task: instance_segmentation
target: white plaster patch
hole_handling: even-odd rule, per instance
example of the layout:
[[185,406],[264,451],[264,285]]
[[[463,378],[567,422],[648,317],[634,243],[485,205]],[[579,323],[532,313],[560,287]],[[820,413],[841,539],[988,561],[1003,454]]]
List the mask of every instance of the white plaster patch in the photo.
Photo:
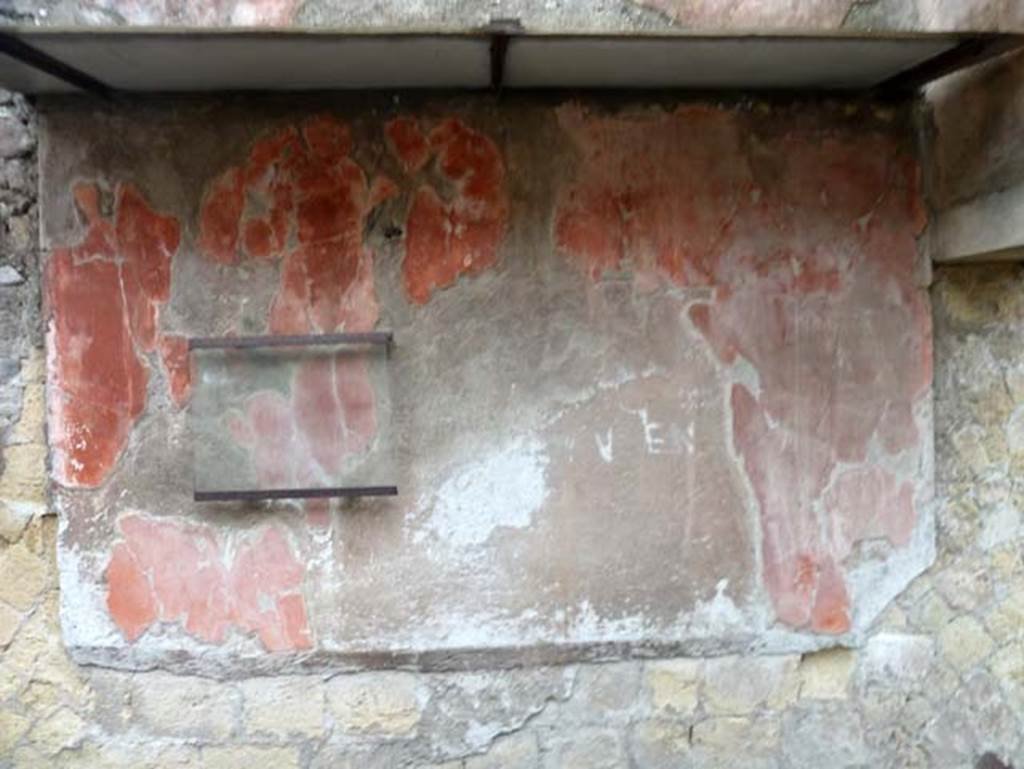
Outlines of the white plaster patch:
[[544,445],[534,437],[517,439],[501,449],[465,465],[442,484],[435,497],[433,510],[426,527],[440,539],[458,547],[469,547],[484,544],[498,527],[524,528],[529,526],[534,514],[544,502],[548,493],[545,476],[549,460]]
[[1008,447],[1012,453],[1024,453],[1024,405],[1020,405],[1013,413],[1008,420],[1006,427],[1006,432]]
[[[111,620],[106,601],[105,581],[96,581],[95,575],[104,573],[106,565],[100,562],[96,554],[82,553],[78,546],[64,545],[57,549],[57,562],[60,578],[60,614],[62,630],[66,645],[74,651],[75,647],[117,648],[123,644],[123,636]],[[64,536],[63,530],[67,527],[66,518],[62,516],[60,536]]]
[[588,600],[582,600],[575,609],[575,615],[566,628],[566,640],[571,643],[590,643],[600,641],[626,641],[637,638],[652,639],[656,637],[651,621],[642,614],[634,614],[613,618],[602,616]]
[[885,633],[881,633],[870,638],[859,658],[860,676],[863,682],[867,684],[875,682],[890,686],[894,683],[921,679],[927,674],[934,652],[932,640],[923,636]]
[[979,543],[982,548],[988,550],[1009,542],[1021,536],[1022,532],[1022,520],[1020,511],[1011,504],[1004,502],[998,505],[985,516],[979,538]]
[[0,286],[11,286],[21,284],[24,280],[23,276],[15,269],[7,265],[0,266]]
[[595,438],[597,445],[598,451],[602,459],[606,463],[611,463],[614,458],[614,436],[612,427],[608,429],[602,439],[601,433],[595,433]]
[[691,632],[704,637],[726,637],[732,633],[741,632],[752,625],[751,618],[745,615],[730,597],[726,593],[729,581],[722,579],[716,585],[715,596],[708,601],[698,601],[688,621]]

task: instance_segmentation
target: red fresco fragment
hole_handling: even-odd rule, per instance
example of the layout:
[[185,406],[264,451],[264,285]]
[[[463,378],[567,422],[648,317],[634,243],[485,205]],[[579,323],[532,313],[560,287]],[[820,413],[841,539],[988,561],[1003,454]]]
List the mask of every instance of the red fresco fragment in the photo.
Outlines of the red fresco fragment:
[[[206,253],[214,261],[230,264],[247,257],[280,261],[280,285],[270,308],[269,329],[274,334],[292,334],[371,331],[380,314],[373,279],[373,253],[362,244],[366,218],[372,209],[398,193],[393,181],[382,176],[369,183],[362,169],[349,156],[353,143],[348,125],[330,116],[315,116],[296,128],[288,127],[254,144],[244,165],[228,170],[213,183],[200,219],[228,223],[223,237],[206,239]],[[325,485],[338,473],[346,457],[366,449],[377,430],[375,397],[364,363],[357,359],[312,359],[298,366],[289,394],[267,390],[253,394],[230,418],[230,431],[238,444],[248,449],[259,483],[269,487]],[[243,205],[219,191],[233,188],[235,179],[241,179],[239,196]],[[250,213],[244,201],[260,201]]]
[[793,440],[771,426],[762,406],[745,386],[736,383],[731,390],[734,439],[755,492],[762,519],[764,578],[780,620],[797,627],[808,624],[813,606],[821,565],[828,562],[825,543],[821,539],[813,508],[814,500],[822,493],[828,482],[828,447],[815,439]]
[[414,173],[420,170],[429,161],[431,152],[429,143],[419,128],[415,120],[407,117],[399,117],[388,122],[385,127],[386,134],[390,142],[392,151],[402,164],[407,173]]
[[115,545],[106,573],[108,588],[107,604],[112,618],[128,640],[134,642],[156,622],[179,622],[188,633],[208,643],[222,644],[231,628],[255,634],[269,652],[310,648],[311,641],[302,589],[304,570],[279,527],[267,526],[229,547],[218,529],[206,525],[186,523],[176,519],[157,519],[131,514],[117,523],[123,538]]
[[233,169],[216,180],[208,192],[201,211],[199,243],[200,248],[215,261],[226,264],[234,264],[237,260],[236,251],[238,240],[238,228],[244,205],[244,191],[242,174]]
[[[255,143],[243,165],[227,169],[210,185],[200,215],[200,248],[213,261],[230,265],[247,258],[281,261],[281,284],[272,305],[269,326],[273,333],[298,333],[369,330],[376,322],[378,312],[373,284],[373,255],[362,243],[366,217],[373,208],[398,193],[394,183],[383,176],[369,184],[361,168],[349,157],[353,144],[348,124],[323,114],[306,120],[298,129],[289,126]],[[291,236],[298,245],[288,249]]]
[[849,630],[851,626],[850,607],[850,600],[846,587],[844,575],[832,557],[825,555],[819,564],[815,588],[814,602],[811,612],[811,629],[816,633],[841,634]]
[[[559,194],[554,226],[556,245],[596,281],[608,270],[631,270],[638,280],[663,280],[679,286],[712,286],[712,299],[691,304],[688,317],[725,367],[744,360],[758,375],[757,394],[741,384],[732,385],[733,440],[756,497],[761,519],[763,577],[780,622],[824,633],[842,633],[850,628],[851,606],[844,565],[858,540],[884,538],[894,547],[906,546],[916,521],[912,485],[874,463],[867,454],[873,442],[892,457],[920,446],[914,407],[928,391],[932,373],[930,313],[925,295],[915,284],[916,241],[925,224],[917,166],[888,138],[869,132],[843,137],[811,130],[761,138],[756,157],[747,149],[737,112],[687,106],[673,112],[629,117],[594,117],[577,107],[562,108],[558,119],[580,152],[580,172]],[[783,163],[767,164],[760,158],[785,158]]]
[[188,399],[191,391],[193,375],[188,347],[188,339],[182,336],[174,335],[163,335],[159,341],[159,349],[162,363],[169,382],[171,396],[176,405],[182,407]]
[[244,248],[246,253],[255,258],[265,259],[272,255],[274,232],[270,223],[262,219],[254,219],[246,223],[244,234]]
[[395,197],[399,194],[399,189],[396,183],[386,176],[380,176],[375,179],[371,187],[369,195],[369,206],[372,210],[386,201]]
[[456,189],[451,201],[444,200],[432,186],[422,185],[415,194],[406,223],[405,252],[402,268],[405,287],[410,299],[419,304],[425,304],[435,291],[453,284],[462,275],[478,274],[496,263],[500,244],[508,225],[509,207],[505,183],[505,169],[500,150],[492,140],[455,118],[446,119],[424,137],[413,121],[407,118],[399,118],[390,122],[386,128],[393,150],[408,170],[421,168],[432,157],[437,157],[439,173]]
[[144,408],[149,374],[141,355],[154,350],[159,340],[157,324],[160,305],[169,299],[171,258],[180,243],[180,226],[174,218],[155,213],[132,185],[119,185],[116,191],[113,222],[101,216],[99,189],[94,185],[81,185],[73,191],[87,228],[79,245],[54,249],[46,270],[46,299],[51,318],[49,331],[53,388],[49,400],[51,440],[54,451],[54,474],[58,482],[68,486],[94,487],[102,483],[120,455],[132,427]]
[[145,574],[128,548],[121,546],[116,546],[107,568],[106,576],[108,584],[108,609],[126,637],[132,641],[138,638],[158,617],[152,591]]
[[915,521],[912,484],[907,481],[900,483],[896,477],[880,467],[866,467],[848,470],[839,475],[824,500],[834,523],[834,549],[841,558],[846,558],[857,542],[869,539],[884,538],[895,546],[904,546],[910,541]]
[[636,271],[659,271],[680,285],[709,285],[715,260],[732,242],[731,216],[742,196],[749,195],[753,187],[746,168],[722,160],[736,155],[740,145],[738,128],[729,112],[704,106],[687,106],[659,120],[591,119],[578,107],[561,108],[557,117],[582,154],[581,170],[574,182],[560,192],[555,213],[555,238],[558,248],[576,258],[592,278],[597,279],[607,270],[621,270],[627,257]]
[[302,128],[302,134],[312,155],[316,158],[331,162],[335,162],[347,156],[351,152],[352,146],[351,132],[346,124],[327,116],[322,115],[312,117],[305,122]]
[[280,488],[334,485],[345,459],[366,449],[377,432],[375,397],[364,362],[356,358],[316,358],[299,366],[288,395],[273,391],[260,391],[247,398],[243,413],[233,413],[229,426],[233,439],[249,451],[257,477],[263,487]]

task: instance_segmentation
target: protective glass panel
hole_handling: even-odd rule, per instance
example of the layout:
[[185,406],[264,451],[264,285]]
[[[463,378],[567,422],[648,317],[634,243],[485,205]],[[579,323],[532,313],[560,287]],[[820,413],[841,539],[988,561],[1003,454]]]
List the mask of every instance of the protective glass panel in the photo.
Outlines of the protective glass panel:
[[390,425],[392,409],[389,381],[390,334],[375,333],[305,337],[274,337],[191,340],[190,347],[196,380],[189,415],[194,451],[195,498],[200,501],[374,495],[396,493]]

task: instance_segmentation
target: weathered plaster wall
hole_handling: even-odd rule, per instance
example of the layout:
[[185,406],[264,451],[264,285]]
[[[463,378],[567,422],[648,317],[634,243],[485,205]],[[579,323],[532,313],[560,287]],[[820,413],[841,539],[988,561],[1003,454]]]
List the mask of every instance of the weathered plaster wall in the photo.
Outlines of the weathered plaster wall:
[[0,16],[15,22],[51,25],[178,25],[204,27],[233,26],[272,26],[467,29],[485,26],[494,21],[516,20],[531,31],[597,30],[629,32],[678,29],[751,31],[760,29],[832,31],[843,29],[903,31],[1018,30],[1024,26],[1024,12],[1016,0],[744,0],[713,0],[705,3],[688,0],[552,0],[542,3],[531,0],[496,0],[486,3],[463,0],[226,0],[195,2],[170,0],[10,0]]
[[[42,194],[49,388],[47,408],[55,503],[64,521],[59,542],[66,640],[80,661],[209,671],[344,663],[422,665],[618,656],[643,652],[801,651],[841,642],[856,644],[875,616],[933,558],[930,315],[916,240],[925,223],[907,115],[871,105],[644,105],[451,98],[418,103],[158,104],[101,112],[79,102],[52,102],[45,109]],[[278,371],[220,403],[201,436],[189,423],[183,337],[247,333],[324,333],[394,329],[388,400],[359,363],[306,360],[283,380]],[[219,507],[191,502],[192,445],[214,443],[225,484],[308,486],[335,479],[340,460],[362,462],[390,418],[397,498],[330,503]]]
[[[56,518],[43,510],[43,395],[37,337],[23,334],[22,319],[5,322],[3,339],[24,338],[25,348],[13,356],[24,372],[15,384],[19,445],[36,447],[35,455],[15,464],[9,439],[4,449],[3,540],[0,544],[0,765],[27,767],[433,766],[454,769],[508,768],[721,766],[738,760],[755,767],[996,767],[1024,751],[1024,567],[1021,534],[1024,389],[1019,340],[1024,330],[1024,272],[1018,266],[939,269],[934,286],[939,560],[876,622],[864,649],[817,654],[613,663],[460,674],[365,673],[359,675],[255,677],[226,681],[75,666],[60,642],[55,554]],[[24,207],[34,201],[30,162],[24,181],[12,184]],[[4,131],[19,132],[21,107],[4,116]],[[31,161],[32,133],[10,155]],[[34,253],[30,242],[26,250],[25,278],[33,280]],[[38,319],[29,293],[29,324]]]

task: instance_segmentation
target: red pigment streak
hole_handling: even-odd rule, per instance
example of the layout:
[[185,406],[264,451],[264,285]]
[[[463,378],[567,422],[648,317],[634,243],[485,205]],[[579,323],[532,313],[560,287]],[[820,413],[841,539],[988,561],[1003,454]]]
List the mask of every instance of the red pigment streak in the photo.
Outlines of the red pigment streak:
[[[170,519],[157,519],[131,514],[117,523],[123,538],[115,545],[106,573],[108,588],[107,604],[112,618],[128,640],[134,642],[155,622],[180,622],[187,633],[209,643],[222,644],[231,628],[256,634],[269,652],[309,648],[311,641],[301,587],[305,572],[279,527],[264,527],[228,548],[218,528]],[[228,563],[227,552],[235,553]]]
[[188,339],[182,336],[174,335],[162,335],[158,345],[162,364],[169,383],[170,394],[176,405],[180,407],[186,403],[190,394],[193,376],[188,348]]
[[426,138],[420,130],[415,120],[407,117],[399,117],[388,122],[385,127],[385,131],[390,143],[393,154],[398,158],[406,171],[411,173],[419,171],[429,161],[431,152],[430,146]]
[[[873,440],[890,456],[919,447],[920,437],[913,409],[929,388],[932,370],[930,313],[924,293],[915,285],[916,241],[925,224],[918,169],[890,139],[868,132],[840,139],[825,132],[804,131],[764,138],[753,157],[736,113],[701,106],[631,117],[593,117],[575,106],[559,110],[559,120],[580,153],[580,172],[559,194],[554,224],[555,243],[595,281],[611,270],[631,270],[639,283],[661,280],[680,286],[713,286],[713,299],[691,304],[689,319],[723,365],[744,361],[756,370],[760,385],[756,395],[739,383],[732,387],[733,440],[755,494],[761,517],[763,576],[778,618],[787,625],[838,634],[850,629],[850,603],[843,564],[859,540],[884,537],[894,548],[907,545],[916,520],[911,482],[900,480],[867,458]],[[763,158],[785,159],[768,165]]]
[[247,398],[244,411],[232,414],[229,426],[233,439],[249,451],[258,478],[264,486],[281,488],[333,485],[345,459],[364,450],[377,432],[376,403],[364,362],[356,358],[315,359],[299,367],[287,395],[274,391],[261,391]]
[[[201,228],[211,235],[200,240],[209,259],[228,264],[247,258],[280,261],[280,284],[271,306],[268,324],[272,334],[297,334],[371,330],[380,316],[373,280],[373,253],[362,244],[366,218],[371,210],[399,192],[393,181],[382,176],[369,183],[362,169],[349,157],[353,144],[348,125],[329,116],[315,116],[296,128],[288,127],[254,144],[244,165],[226,170],[210,187],[201,215]],[[253,394],[229,419],[235,441],[248,449],[259,483],[271,487],[329,485],[348,456],[365,450],[376,432],[376,404],[365,364],[357,359],[309,360],[298,367],[289,393],[263,391]],[[311,515],[323,512],[311,504]]]
[[45,295],[50,314],[51,373],[54,386],[48,401],[56,481],[66,486],[93,487],[101,484],[120,456],[131,429],[144,408],[149,372],[140,355],[155,350],[159,341],[157,326],[159,308],[170,296],[170,261],[180,242],[180,227],[174,218],[154,213],[134,186],[120,185],[116,190],[113,222],[101,216],[99,189],[94,185],[81,185],[73,193],[87,226],[80,244],[54,249],[47,266]]
[[436,290],[452,285],[460,276],[478,274],[496,263],[500,243],[507,228],[509,212],[505,181],[505,169],[500,151],[493,141],[454,118],[446,119],[424,137],[414,122],[406,117],[390,121],[386,129],[395,153],[406,168],[412,170],[420,168],[433,156],[438,159],[438,171],[455,189],[453,200],[445,201],[432,186],[422,185],[415,194],[406,223],[405,256],[402,267],[405,288],[410,299],[419,304],[425,304]]
[[238,229],[245,202],[244,197],[243,176],[234,169],[216,180],[208,192],[201,212],[199,244],[202,251],[207,254],[215,261],[230,264],[237,262],[236,251],[238,240]]

